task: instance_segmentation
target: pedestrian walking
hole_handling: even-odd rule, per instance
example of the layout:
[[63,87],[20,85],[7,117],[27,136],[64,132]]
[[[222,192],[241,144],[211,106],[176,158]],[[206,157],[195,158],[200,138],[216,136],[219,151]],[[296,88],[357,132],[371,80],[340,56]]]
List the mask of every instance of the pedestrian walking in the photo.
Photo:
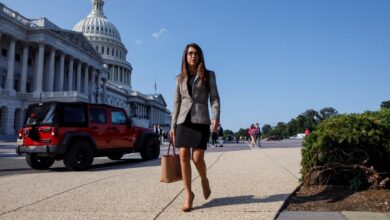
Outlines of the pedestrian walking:
[[211,133],[212,143],[212,147],[217,147],[217,142],[218,136],[217,131],[216,131],[212,129],[211,128]]
[[259,124],[260,123],[256,123],[255,128],[255,143],[257,147],[261,147],[261,130]]
[[221,125],[219,125],[218,128],[218,140],[219,144],[218,147],[223,147],[223,129]]
[[[204,156],[210,134],[210,124],[213,131],[217,129],[220,117],[220,100],[217,88],[215,73],[206,69],[203,53],[200,47],[197,44],[193,43],[186,46],[183,54],[181,72],[176,79],[176,85],[174,97],[170,136],[175,139],[175,145],[179,150],[185,197],[184,203],[182,211],[186,212],[191,211],[195,196],[192,191],[191,182],[191,173],[190,156],[192,148],[192,159],[199,174],[203,191],[204,198],[208,199],[211,193],[209,181],[207,177]],[[212,111],[212,117],[210,122],[208,108],[209,97]]]
[[253,149],[255,146],[255,128],[254,124],[251,124],[250,128],[249,128],[248,132],[250,139],[250,144]]

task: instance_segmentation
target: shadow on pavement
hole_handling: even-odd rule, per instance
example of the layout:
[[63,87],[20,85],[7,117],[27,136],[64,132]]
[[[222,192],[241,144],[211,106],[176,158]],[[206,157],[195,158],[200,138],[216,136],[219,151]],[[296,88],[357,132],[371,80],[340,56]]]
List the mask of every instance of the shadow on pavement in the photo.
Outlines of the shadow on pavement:
[[[100,164],[93,165],[91,169],[87,170],[90,171],[94,171],[113,170],[117,170],[142,167],[161,166],[161,160],[160,158],[152,160],[146,161],[142,159],[124,159],[116,161]],[[135,165],[133,166],[124,166],[126,165]]]
[[290,194],[275,194],[277,195],[273,195],[263,198],[257,198],[253,195],[245,195],[243,196],[231,197],[215,198],[204,204],[202,206],[194,207],[193,210],[198,209],[209,208],[223,206],[228,206],[244,204],[253,203],[263,203],[272,202],[283,201],[287,199],[289,195]]
[[[160,158],[153,160],[145,161],[141,159],[123,159],[115,161],[102,163],[94,164],[88,169],[84,172],[95,172],[109,170],[118,170],[135,168],[142,167],[160,166],[161,162]],[[64,165],[60,167],[53,167],[47,170],[35,170],[29,167],[14,168],[4,169],[0,169],[0,176],[4,176],[24,174],[35,173],[39,173],[62,172],[71,172]],[[82,170],[78,172],[83,172]],[[62,163],[62,161],[59,162]]]

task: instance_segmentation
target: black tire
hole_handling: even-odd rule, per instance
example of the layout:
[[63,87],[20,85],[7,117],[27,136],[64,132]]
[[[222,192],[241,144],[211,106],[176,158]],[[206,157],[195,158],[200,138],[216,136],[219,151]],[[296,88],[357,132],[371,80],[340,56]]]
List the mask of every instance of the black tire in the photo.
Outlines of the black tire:
[[157,159],[160,153],[160,146],[158,141],[151,138],[149,138],[146,143],[146,144],[140,153],[143,160],[146,160]]
[[92,147],[88,142],[82,141],[78,141],[71,145],[70,149],[68,151],[65,155],[63,159],[64,165],[70,170],[80,171],[88,169],[88,168],[92,165],[94,157],[94,152]]
[[116,153],[111,153],[107,155],[108,158],[112,160],[119,160],[123,157],[124,153],[122,152],[114,152]]
[[28,154],[30,155],[26,155],[26,160],[29,166],[34,169],[39,170],[46,170],[50,168],[53,164],[55,161],[55,159],[51,157],[44,157],[38,156],[34,154]]

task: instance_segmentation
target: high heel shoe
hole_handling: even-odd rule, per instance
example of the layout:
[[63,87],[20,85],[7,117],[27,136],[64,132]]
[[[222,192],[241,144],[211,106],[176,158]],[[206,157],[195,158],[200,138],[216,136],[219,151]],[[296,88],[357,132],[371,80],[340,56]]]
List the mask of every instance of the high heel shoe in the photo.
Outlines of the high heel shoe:
[[202,181],[202,186],[204,198],[207,200],[209,197],[211,193],[211,192],[208,179],[204,180],[206,181]]
[[193,192],[191,192],[190,202],[189,206],[183,206],[182,211],[185,212],[190,212],[192,209],[194,198],[195,196]]

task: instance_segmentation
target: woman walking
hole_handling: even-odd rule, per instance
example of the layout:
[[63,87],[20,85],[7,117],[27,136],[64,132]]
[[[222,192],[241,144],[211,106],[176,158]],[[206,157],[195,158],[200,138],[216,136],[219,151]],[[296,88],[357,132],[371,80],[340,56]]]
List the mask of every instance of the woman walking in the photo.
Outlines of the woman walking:
[[250,129],[249,127],[248,133],[250,137],[251,141],[251,147],[254,148],[255,146],[255,128],[254,124],[251,124]]
[[[179,149],[180,159],[183,181],[185,192],[185,202],[183,206],[182,211],[186,212],[191,211],[193,202],[195,196],[191,188],[191,172],[190,157],[192,148],[192,159],[201,179],[204,199],[208,199],[211,193],[209,182],[206,173],[206,165],[204,159],[204,155],[210,135],[210,123],[211,125],[211,130],[216,132],[219,123],[220,113],[220,100],[217,88],[215,73],[206,69],[203,53],[200,47],[196,43],[186,45],[182,59],[181,73],[176,77],[176,87],[174,97],[170,136],[175,140],[175,146]],[[209,117],[208,105],[209,97],[210,99],[212,113],[211,122]]]

